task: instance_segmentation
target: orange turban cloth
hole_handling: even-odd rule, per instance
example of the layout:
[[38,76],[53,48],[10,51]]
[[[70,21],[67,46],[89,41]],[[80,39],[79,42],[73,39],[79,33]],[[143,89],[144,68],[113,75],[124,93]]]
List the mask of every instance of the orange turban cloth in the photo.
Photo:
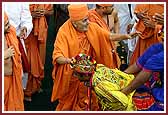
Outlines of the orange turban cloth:
[[88,15],[88,8],[86,4],[70,4],[68,7],[69,15],[71,20],[73,21],[77,21],[82,19]]
[[8,17],[5,11],[4,14],[4,21],[5,23],[8,19]]
[[100,6],[104,7],[108,6],[112,6],[112,4],[97,4]]

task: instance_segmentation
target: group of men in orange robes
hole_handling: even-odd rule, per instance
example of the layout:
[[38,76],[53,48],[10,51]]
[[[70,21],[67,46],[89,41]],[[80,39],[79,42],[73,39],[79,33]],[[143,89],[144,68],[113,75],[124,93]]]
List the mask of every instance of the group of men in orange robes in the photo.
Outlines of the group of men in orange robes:
[[8,23],[10,23],[7,17],[7,13],[4,13],[5,37],[5,47],[4,58],[5,56],[4,64],[4,68],[5,78],[4,76],[5,84],[4,90],[5,92],[5,97],[4,101],[5,105],[5,111],[13,111],[24,110],[24,106],[23,101],[25,98],[27,101],[31,101],[31,98],[32,94],[40,90],[41,84],[41,80],[43,79],[44,75],[44,71],[45,49],[47,33],[48,26],[45,17],[45,15],[50,15],[52,12],[52,4],[31,4],[30,7],[31,14],[33,18],[33,29],[31,33],[26,40],[25,38],[24,40],[26,48],[28,63],[28,65],[30,69],[28,72],[28,79],[27,84],[25,89],[23,89],[22,83],[23,67],[21,57],[20,58],[21,55],[19,47],[19,43],[16,34],[15,28],[11,25]]
[[[53,63],[54,67],[52,75],[54,83],[52,94],[51,101],[60,100],[56,110],[61,111],[72,111],[86,110],[88,97],[87,96],[87,87],[81,82],[73,75],[73,71],[70,67],[71,58],[81,53],[84,53],[91,56],[96,59],[97,63],[101,63],[110,68],[119,68],[120,62],[118,56],[115,50],[115,46],[113,42],[131,38],[138,35],[137,33],[125,34],[127,35],[114,34],[110,32],[113,28],[116,31],[113,26],[115,19],[115,12],[110,12],[114,15],[104,14],[113,9],[113,5],[109,4],[98,4],[99,8],[102,8],[103,12],[97,11],[96,9],[89,11],[86,4],[70,4],[68,8],[70,19],[65,22],[60,28],[58,32],[54,46],[53,57]],[[29,76],[25,93],[27,96],[31,97],[32,93],[40,89],[40,83],[44,76],[44,67],[45,47],[47,32],[47,25],[44,11],[51,11],[52,5],[35,4],[37,5],[30,5],[30,9],[33,17],[33,30],[29,36],[25,41],[27,53],[27,57],[30,65],[30,69]],[[10,63],[12,62],[12,70],[13,74],[5,75],[5,110],[24,110],[23,101],[23,92],[21,80],[19,77],[15,78],[17,73],[17,76],[21,76],[22,67],[18,48],[17,43],[17,38],[11,37],[7,37],[12,31],[12,26],[9,33],[5,33],[5,38],[7,42],[6,47],[14,46],[14,54],[8,58]],[[154,32],[158,31],[151,25],[149,28],[148,26],[152,19],[153,14],[158,11],[154,11],[154,6],[162,9],[157,13],[163,13],[163,5],[155,5],[146,5],[137,7],[135,11],[138,15],[138,10],[141,14],[142,20],[140,19],[137,25],[137,30],[141,32],[140,38],[148,38],[150,44],[155,43],[155,41],[149,38],[153,37],[157,39]],[[92,90],[91,106],[91,110],[99,110],[98,101],[94,92]],[[144,51],[150,45],[145,45],[145,48],[142,46],[135,50],[135,52],[139,51],[140,49]],[[10,103],[13,99],[18,100],[19,104]],[[148,8],[148,10],[144,12],[144,6]],[[6,14],[5,16],[4,24],[7,22]],[[113,17],[109,20],[106,16]],[[12,42],[8,39],[15,40]],[[9,99],[11,94],[14,95]],[[11,88],[10,85],[14,85]],[[144,41],[143,45],[146,43]],[[135,55],[136,53],[132,54]]]

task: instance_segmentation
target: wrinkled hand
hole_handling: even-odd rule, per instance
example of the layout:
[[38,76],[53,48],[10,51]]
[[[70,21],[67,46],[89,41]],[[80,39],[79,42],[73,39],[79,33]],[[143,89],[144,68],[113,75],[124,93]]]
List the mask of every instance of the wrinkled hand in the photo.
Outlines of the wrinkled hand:
[[20,31],[19,37],[22,39],[25,39],[27,35],[27,28],[26,27],[22,27]]
[[159,24],[164,25],[164,15],[163,15],[156,13],[155,14],[153,17],[154,21]]
[[46,11],[42,9],[41,10],[37,10],[32,12],[31,14],[33,18],[41,18],[39,17],[44,16]]
[[15,51],[13,46],[10,46],[9,48],[5,50],[4,55],[5,59],[6,59],[15,55]]
[[72,59],[68,58],[66,58],[66,64],[70,64]]

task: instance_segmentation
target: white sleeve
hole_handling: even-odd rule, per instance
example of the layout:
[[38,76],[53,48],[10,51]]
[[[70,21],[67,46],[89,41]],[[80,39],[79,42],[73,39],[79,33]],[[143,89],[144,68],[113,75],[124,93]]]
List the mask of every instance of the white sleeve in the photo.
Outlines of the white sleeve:
[[138,17],[137,19],[135,12],[134,14],[134,11],[136,4],[131,4],[132,8],[131,6],[132,11],[131,9],[132,13],[132,15],[133,17],[130,22],[130,24],[133,24],[137,22],[138,21]]
[[22,9],[21,14],[21,27],[24,27],[24,25],[27,29],[27,36],[25,37],[29,37],[28,36],[32,30],[33,27],[32,18],[29,8],[29,4],[24,4],[26,3],[22,4],[22,8],[21,11]]

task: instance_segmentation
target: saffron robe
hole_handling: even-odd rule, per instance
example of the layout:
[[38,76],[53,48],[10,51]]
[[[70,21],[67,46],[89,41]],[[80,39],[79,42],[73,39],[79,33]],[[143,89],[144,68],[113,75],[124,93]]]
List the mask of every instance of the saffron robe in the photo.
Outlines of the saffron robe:
[[15,51],[15,55],[11,57],[12,59],[12,71],[13,69],[12,75],[5,75],[4,78],[4,110],[7,111],[23,111],[24,109],[23,97],[24,97],[22,85],[22,68],[21,53],[20,55],[18,40],[16,34],[16,29],[14,27],[10,26],[10,28],[9,33],[5,34],[6,43],[8,47],[13,46]]
[[[159,40],[157,36],[158,30],[159,32],[158,26],[157,26],[154,28],[145,27],[145,26],[142,20],[137,21],[136,30],[142,33],[142,34],[139,38],[136,45],[135,49],[130,60],[130,64],[131,64],[135,63],[138,58],[139,57],[143,54],[145,50],[151,46],[151,45],[159,42]],[[162,4],[139,4],[135,6],[135,10],[134,11],[135,13],[139,13],[147,10],[147,14],[146,16],[152,20],[152,18],[155,14],[156,13],[162,14],[164,11],[164,5]]]
[[[89,16],[88,14],[89,20],[89,21],[93,22],[97,24],[104,29],[110,31],[110,29],[106,22],[105,21],[95,10],[96,9],[92,9],[90,10],[89,11]],[[120,64],[121,64],[120,59],[116,51],[116,47],[114,42],[112,40],[111,43],[111,51],[113,52],[113,56],[112,57],[115,62],[114,64],[113,62],[113,68],[119,68]],[[114,22],[110,22],[113,23],[113,27],[114,26]],[[110,17],[113,15],[108,16]]]
[[[39,90],[41,86],[41,81],[44,77],[44,66],[46,42],[48,26],[46,20],[45,16],[41,16],[40,18],[33,18],[33,30],[25,41],[26,48],[27,52],[28,61],[30,65],[30,71],[28,75],[28,79],[26,88],[25,93],[26,96],[30,96],[37,91],[39,91]],[[51,5],[45,4],[31,4],[30,7],[30,11],[32,12],[38,10],[51,10]]]
[[[110,32],[107,31],[98,26],[97,24],[90,22],[89,23],[87,32],[80,33],[75,29],[70,21],[71,20],[67,20],[60,28],[58,32],[54,46],[53,57],[53,62],[54,68],[52,74],[52,75],[54,82],[51,100],[52,102],[58,99],[59,100],[59,104],[57,106],[56,110],[60,111],[61,110],[73,110],[75,111],[86,110],[86,105],[85,101],[87,100],[87,88],[83,83],[78,80],[78,78],[73,76],[73,70],[71,69],[69,64],[63,64],[61,65],[56,62],[56,59],[61,56],[65,57],[70,58],[74,57],[80,53],[84,53],[93,57],[97,62],[105,65],[110,68],[112,68],[114,63],[117,63],[113,60],[110,43],[109,37],[110,39]],[[97,100],[96,96],[94,92],[92,92],[92,102],[91,106],[92,110],[97,110],[99,109]]]

